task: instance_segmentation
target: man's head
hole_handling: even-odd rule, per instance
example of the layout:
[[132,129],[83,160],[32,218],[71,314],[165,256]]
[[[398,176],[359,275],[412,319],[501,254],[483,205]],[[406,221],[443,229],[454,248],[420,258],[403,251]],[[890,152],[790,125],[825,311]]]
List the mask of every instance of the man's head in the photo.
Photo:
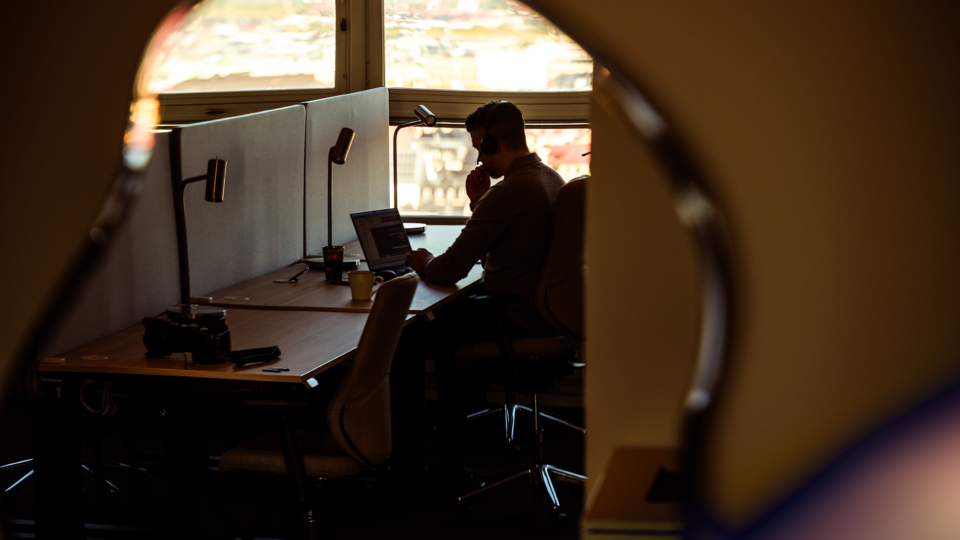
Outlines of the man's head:
[[466,118],[466,129],[470,133],[473,145],[479,152],[478,162],[482,162],[484,167],[494,179],[502,176],[515,158],[529,153],[527,145],[522,114],[517,106],[507,101],[485,103]]

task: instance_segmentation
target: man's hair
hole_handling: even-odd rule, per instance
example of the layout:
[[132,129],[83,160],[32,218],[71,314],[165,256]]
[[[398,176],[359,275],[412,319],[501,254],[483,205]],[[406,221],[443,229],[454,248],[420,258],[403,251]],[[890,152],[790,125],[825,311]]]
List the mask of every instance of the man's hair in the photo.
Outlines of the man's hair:
[[[479,128],[486,129],[485,133],[496,136],[501,146],[509,150],[518,150],[526,148],[525,124],[521,112],[517,106],[509,102],[495,102],[491,101],[481,106],[467,116],[465,124],[468,132],[472,132]],[[495,106],[497,108],[488,119],[488,115]]]

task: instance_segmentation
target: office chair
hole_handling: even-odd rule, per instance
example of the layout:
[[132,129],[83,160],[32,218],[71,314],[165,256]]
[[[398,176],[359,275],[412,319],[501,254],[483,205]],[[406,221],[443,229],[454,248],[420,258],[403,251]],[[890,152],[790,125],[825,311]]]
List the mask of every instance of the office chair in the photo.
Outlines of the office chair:
[[536,490],[542,490],[548,497],[555,517],[562,526],[566,516],[559,512],[559,502],[550,475],[562,480],[582,484],[587,477],[544,464],[542,419],[555,419],[540,412],[538,395],[554,381],[572,373],[575,367],[583,367],[578,361],[583,344],[583,289],[585,266],[583,255],[585,200],[587,175],[571,181],[561,188],[558,194],[551,240],[546,261],[535,294],[535,303],[542,318],[554,327],[556,335],[545,337],[507,339],[501,319],[496,320],[499,338],[497,342],[474,343],[462,346],[455,352],[454,362],[458,367],[478,372],[506,390],[508,399],[503,408],[508,440],[511,440],[517,405],[509,400],[517,392],[531,396],[535,438],[531,464],[477,490],[458,497],[460,503],[473,496],[518,478],[529,477]]
[[[281,408],[281,424],[278,432],[270,432],[226,452],[220,457],[219,468],[220,473],[242,470],[287,474],[293,487],[296,502],[301,505],[305,537],[312,539],[319,537],[321,525],[309,503],[307,489],[310,478],[338,478],[353,475],[377,466],[390,457],[392,448],[389,379],[391,363],[419,279],[416,274],[407,274],[382,285],[363,331],[352,363],[336,390],[327,410],[329,433],[294,429],[286,410]],[[264,403],[248,400],[252,404],[283,405],[275,402]]]

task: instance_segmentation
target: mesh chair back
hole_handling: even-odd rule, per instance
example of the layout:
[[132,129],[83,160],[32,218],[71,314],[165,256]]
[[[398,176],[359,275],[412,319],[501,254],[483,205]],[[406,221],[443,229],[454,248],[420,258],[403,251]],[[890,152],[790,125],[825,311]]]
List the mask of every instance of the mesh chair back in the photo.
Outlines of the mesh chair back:
[[558,333],[580,341],[584,339],[584,317],[583,313],[585,272],[584,243],[586,186],[589,176],[585,175],[571,180],[558,191],[552,235],[548,253],[535,295],[535,302],[542,317],[556,328]]
[[389,377],[393,356],[414,294],[419,280],[416,274],[409,274],[384,283],[377,293],[375,303],[362,333],[353,362],[336,391],[327,412],[328,423],[331,433],[343,450],[358,461],[372,467],[377,465],[389,457],[391,453],[391,427]]

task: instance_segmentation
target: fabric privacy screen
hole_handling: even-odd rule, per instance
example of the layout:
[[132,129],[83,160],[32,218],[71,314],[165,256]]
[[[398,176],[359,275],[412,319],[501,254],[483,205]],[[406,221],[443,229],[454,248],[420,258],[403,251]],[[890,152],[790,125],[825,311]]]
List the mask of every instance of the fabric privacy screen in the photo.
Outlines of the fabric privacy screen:
[[341,246],[357,238],[350,218],[351,213],[390,207],[390,199],[388,92],[386,88],[377,88],[361,92],[306,102],[306,136],[305,173],[307,249],[309,254],[320,254],[327,241],[327,188],[328,154],[343,127],[351,128],[356,135],[347,160],[343,165],[333,165],[332,174],[333,214],[333,243]]
[[53,339],[43,348],[42,356],[56,356],[140,323],[144,317],[158,315],[179,301],[178,255],[173,201],[175,190],[171,180],[171,146],[179,138],[181,179],[206,174],[208,160],[218,158],[227,161],[224,203],[205,202],[203,181],[187,185],[184,199],[192,296],[201,296],[274,271],[299,260],[303,249],[304,213],[305,207],[309,253],[320,253],[327,237],[326,223],[327,155],[344,126],[357,133],[346,163],[333,169],[334,219],[334,243],[343,244],[356,239],[349,213],[389,207],[389,191],[387,89],[381,88],[268,111],[179,127],[172,133],[159,133],[154,155],[145,172],[145,186],[118,235],[112,239],[106,256],[89,277]]
[[304,106],[297,105],[269,111],[180,127],[183,179],[207,173],[207,161],[218,157],[227,161],[224,202],[215,204],[204,201],[202,185],[187,185],[185,200],[185,215],[190,261],[191,292],[193,296],[205,295],[243,281],[269,273],[299,260],[302,250],[302,211],[304,156]]
[[110,241],[105,255],[85,280],[77,297],[51,340],[43,346],[41,354],[46,357],[55,356],[102,338],[139,323],[142,318],[156,315],[177,302],[179,292],[175,222],[171,193],[169,159],[169,134],[157,134],[154,155],[144,173],[145,177],[143,190],[129,212],[126,223]]

